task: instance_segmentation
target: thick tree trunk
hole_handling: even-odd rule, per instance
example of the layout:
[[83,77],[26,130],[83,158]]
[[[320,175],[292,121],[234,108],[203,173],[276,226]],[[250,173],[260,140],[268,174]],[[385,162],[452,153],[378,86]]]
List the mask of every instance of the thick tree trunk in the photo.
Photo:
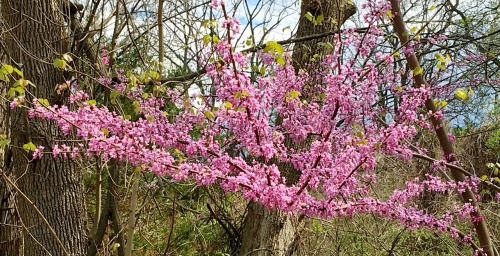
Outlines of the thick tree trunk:
[[248,206],[248,212],[245,218],[245,224],[242,235],[242,244],[240,248],[240,255],[244,256],[249,255],[292,255],[296,250],[296,239],[301,227],[299,221],[295,218],[279,212],[280,211],[271,211],[269,210],[259,203],[251,202]]
[[[21,149],[22,145],[31,141],[36,145],[42,145],[49,151],[52,145],[59,142],[62,137],[55,123],[29,119],[25,109],[17,108],[10,112],[11,147],[12,159],[10,166],[5,167],[11,169],[18,188],[33,202],[34,206],[18,195],[15,199],[20,222],[23,231],[19,239],[23,244],[18,251],[6,251],[5,255],[64,255],[66,250],[70,255],[84,255],[86,246],[85,225],[85,214],[82,175],[72,160],[52,157],[47,155],[38,160],[30,161],[32,155]],[[48,99],[51,103],[55,103],[55,86],[65,81],[62,72],[55,69],[51,63],[68,50],[67,34],[63,4],[69,4],[62,0],[1,0],[1,19],[4,27],[3,34],[9,64],[14,64],[23,70],[25,78],[35,83],[36,87],[29,86],[29,90],[35,97]],[[53,228],[62,245],[51,234],[49,226]],[[36,209],[37,207],[48,222],[44,223]],[[27,94],[27,101],[32,98]],[[6,231],[0,228],[0,232]]]
[[[0,175],[0,255],[3,255],[3,252],[14,251],[19,251],[20,246],[19,242],[21,241],[19,238],[21,230],[20,228],[14,203],[14,193],[12,192],[12,188]],[[0,101],[0,140],[9,138],[9,117],[8,112],[9,104],[5,101]],[[1,161],[0,172],[10,179],[13,178],[11,171],[7,170],[10,160],[10,152],[7,147],[0,146],[0,157]],[[0,94],[2,99],[7,98],[8,85],[6,82],[0,81]],[[4,47],[0,47],[0,63],[5,63],[7,59],[6,53]],[[0,45],[4,40],[3,33],[0,33]]]
[[[248,207],[248,212],[245,219],[240,250],[240,256],[253,255],[299,255],[301,251],[298,251],[299,241],[299,236],[304,224],[299,217],[292,217],[277,211],[270,211],[263,206],[255,202],[251,202]],[[297,31],[297,37],[301,37],[319,34],[327,32],[335,31],[350,17],[356,12],[356,6],[349,0],[303,0],[301,7],[301,14]],[[294,46],[294,50],[292,58],[294,66],[296,70],[302,69],[311,70],[319,68],[321,56],[331,53],[331,49],[327,47],[321,47],[318,43],[333,43],[333,36],[323,38],[300,43],[298,43]],[[293,182],[297,180],[299,172],[290,169],[290,165],[282,164],[277,164],[281,172],[289,181]],[[323,15],[323,22],[316,25],[304,16],[309,12],[315,17]],[[290,147],[303,147],[308,145],[295,145],[290,142]],[[316,53],[318,56],[314,62],[310,60]],[[313,95],[304,95],[310,97]]]
[[[301,7],[301,15],[298,26],[296,36],[297,38],[308,36],[337,31],[341,28],[339,27],[344,24],[346,20],[356,13],[356,7],[351,0],[303,0]],[[313,70],[319,68],[320,61],[322,56],[333,53],[331,52],[336,49],[325,46],[326,43],[334,44],[334,37],[330,36],[298,43],[295,44],[292,57],[294,67],[297,71],[300,67],[307,70]],[[315,24],[304,16],[308,13],[312,14],[314,20],[323,15],[323,21],[317,24]],[[313,57],[317,54],[317,57]]]

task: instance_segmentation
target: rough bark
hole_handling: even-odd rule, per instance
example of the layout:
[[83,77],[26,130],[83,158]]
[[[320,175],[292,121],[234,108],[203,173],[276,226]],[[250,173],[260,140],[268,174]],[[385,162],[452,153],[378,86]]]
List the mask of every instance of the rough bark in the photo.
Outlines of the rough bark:
[[259,203],[251,202],[248,206],[248,212],[245,218],[245,224],[242,235],[242,244],[240,248],[240,255],[244,256],[249,255],[291,255],[295,252],[296,246],[294,242],[300,227],[297,219],[276,211],[269,210]]
[[[306,0],[302,2],[301,9],[301,16],[299,20],[296,37],[298,38],[335,31],[339,30],[340,26],[344,24],[347,19],[356,13],[356,7],[352,1],[348,0]],[[333,49],[319,43],[329,43],[334,44],[334,36],[329,36],[297,43],[295,44],[292,57],[294,68],[297,70],[301,68],[308,70],[313,70],[319,68],[320,61],[322,56],[332,53]],[[323,21],[316,25],[304,16],[309,12],[315,18],[321,15],[323,16]],[[319,54],[315,61],[310,60],[315,54]]]
[[[240,255],[296,255],[301,253],[297,251],[300,236],[300,232],[303,228],[304,223],[300,217],[292,217],[278,211],[272,211],[255,202],[250,202],[248,206],[248,212],[245,219],[242,235],[242,244],[240,248]],[[325,33],[326,32],[336,31],[344,22],[356,12],[356,7],[350,0],[303,0],[301,6],[301,14],[296,36],[301,37]],[[312,70],[318,68],[320,57],[312,64],[311,57],[315,54],[322,56],[331,53],[331,49],[325,47],[321,47],[318,43],[333,43],[333,36],[330,36],[303,42],[295,44],[292,58],[293,64],[297,71],[300,69]],[[287,181],[296,182],[300,173],[292,169],[290,164],[277,164],[281,172],[287,179]],[[324,21],[316,25],[304,16],[309,11],[315,18],[323,14]],[[295,145],[290,142],[288,146],[295,147],[303,147],[308,145]]]
[[[12,192],[12,188],[4,179],[0,178],[0,253],[10,251],[18,251],[20,247],[20,241],[19,237],[21,230],[19,227],[18,218],[14,201],[14,193]],[[0,112],[0,134],[6,138],[9,138],[9,126],[8,103],[4,101],[1,101]],[[12,178],[12,172],[7,170],[6,166],[10,165],[10,153],[6,147],[0,147],[0,155],[1,163],[0,172],[3,172],[8,178]],[[6,63],[7,59],[6,57],[3,33],[0,33],[0,63]],[[0,94],[2,98],[7,98],[8,83],[0,81]]]
[[[49,225],[53,228],[68,253],[72,255],[84,255],[86,246],[85,225],[85,214],[82,175],[72,160],[47,156],[32,162],[30,154],[22,149],[22,145],[31,141],[36,145],[41,145],[50,150],[52,145],[63,138],[54,122],[28,119],[26,109],[16,108],[10,112],[11,145],[12,159],[10,166],[19,189],[25,193],[47,220],[48,224],[42,222],[34,207],[21,198],[15,197],[15,203],[18,208],[20,221],[24,227],[20,238],[23,242],[22,255],[65,255],[64,251],[53,236],[49,235]],[[65,81],[61,71],[55,69],[51,63],[62,54],[68,51],[67,30],[63,5],[68,3],[62,0],[1,0],[1,19],[4,27],[3,34],[6,52],[10,63],[23,70],[25,78],[37,85],[27,89],[37,97],[48,99],[51,103],[55,103],[55,86]],[[5,255],[21,255],[21,251],[6,251]],[[32,99],[27,95],[27,101]]]

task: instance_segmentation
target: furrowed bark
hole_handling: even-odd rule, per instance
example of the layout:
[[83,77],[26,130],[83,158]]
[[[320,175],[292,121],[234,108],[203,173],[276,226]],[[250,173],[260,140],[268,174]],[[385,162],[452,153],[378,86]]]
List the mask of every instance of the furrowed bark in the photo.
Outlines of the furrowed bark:
[[[47,155],[40,159],[32,160],[31,154],[22,149],[23,145],[31,141],[36,145],[42,145],[49,151],[55,143],[65,139],[54,121],[29,119],[25,108],[10,109],[10,127],[12,160],[10,166],[18,188],[25,194],[29,201],[18,197],[14,199],[19,213],[20,222],[25,226],[20,238],[24,243],[20,251],[13,252],[7,251],[6,255],[17,255],[21,253],[25,255],[64,255],[63,247],[72,255],[84,255],[86,248],[85,224],[86,214],[84,203],[82,173],[71,159]],[[25,79],[32,81],[37,87],[30,86],[27,88],[35,97],[48,99],[51,104],[59,100],[53,88],[65,81],[62,71],[55,68],[52,63],[55,58],[59,58],[69,50],[68,37],[69,30],[67,20],[69,13],[65,12],[68,1],[58,0],[49,0],[37,1],[1,0],[1,20],[4,27],[3,36],[8,62],[23,70]],[[48,226],[52,227],[63,246],[52,236]],[[31,101],[32,97],[28,93],[26,101]],[[45,225],[41,213],[49,225]]]

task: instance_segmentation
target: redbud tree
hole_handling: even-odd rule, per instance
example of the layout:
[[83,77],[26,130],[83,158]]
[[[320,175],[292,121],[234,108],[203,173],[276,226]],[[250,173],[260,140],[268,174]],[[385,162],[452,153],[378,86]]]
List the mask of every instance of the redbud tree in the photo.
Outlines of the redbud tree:
[[[447,232],[464,241],[473,244],[473,237],[459,232],[455,226],[458,221],[485,222],[472,200],[439,216],[428,214],[413,202],[424,190],[436,193],[462,193],[466,191],[476,192],[481,179],[471,175],[462,180],[447,179],[438,172],[444,173],[447,165],[461,166],[452,155],[445,155],[442,161],[436,163],[436,172],[421,178],[406,181],[403,189],[395,190],[386,199],[374,198],[370,192],[372,186],[377,186],[377,175],[374,171],[379,157],[392,155],[409,162],[416,154],[425,154],[425,149],[418,148],[412,142],[418,131],[437,129],[435,121],[444,119],[443,109],[430,111],[424,107],[431,99],[445,97],[431,88],[443,86],[437,82],[417,81],[414,87],[401,86],[402,77],[422,77],[423,70],[418,65],[408,74],[393,64],[411,57],[420,46],[418,40],[410,40],[394,51],[371,53],[384,36],[379,26],[383,19],[392,21],[398,18],[398,9],[388,1],[368,1],[362,7],[367,28],[365,33],[357,33],[352,27],[333,35],[332,55],[321,56],[320,68],[312,71],[295,70],[291,63],[291,54],[276,42],[270,41],[256,56],[262,62],[260,76],[251,80],[249,58],[245,52],[237,51],[232,43],[240,32],[240,21],[227,15],[222,1],[214,0],[211,5],[214,12],[221,12],[225,18],[219,21],[218,36],[212,35],[206,38],[206,49],[200,63],[207,62],[204,72],[213,89],[207,96],[193,91],[187,96],[158,82],[154,74],[140,78],[117,69],[115,78],[104,76],[98,79],[99,84],[109,89],[112,98],[126,98],[131,101],[138,118],[121,115],[92,99],[75,84],[70,82],[58,86],[57,90],[69,92],[69,103],[65,105],[52,105],[45,99],[22,93],[18,87],[29,88],[19,84],[13,87],[11,106],[28,108],[30,118],[54,119],[65,134],[75,133],[80,139],[78,143],[54,144],[51,150],[35,145],[27,145],[27,149],[32,150],[34,162],[39,157],[89,157],[97,155],[105,159],[115,159],[133,164],[136,169],[157,174],[175,182],[188,179],[205,186],[216,184],[227,191],[241,193],[245,198],[259,202],[269,208],[291,213],[326,218],[342,217],[360,213],[373,213],[400,223],[412,229],[427,228],[439,232]],[[439,66],[432,72],[435,81],[447,76],[446,67],[456,63],[443,59]],[[396,108],[390,104],[381,104],[380,87],[401,100]],[[297,182],[287,181],[278,166],[284,164],[291,165],[299,178]],[[426,43],[433,44],[445,39],[443,35],[435,35]],[[71,60],[66,56],[57,62],[63,70]],[[290,143],[306,143],[306,147],[291,147]],[[107,64],[108,58],[103,50],[103,61]],[[352,54],[345,54],[344,49],[350,49]],[[176,112],[166,106],[175,106]]]

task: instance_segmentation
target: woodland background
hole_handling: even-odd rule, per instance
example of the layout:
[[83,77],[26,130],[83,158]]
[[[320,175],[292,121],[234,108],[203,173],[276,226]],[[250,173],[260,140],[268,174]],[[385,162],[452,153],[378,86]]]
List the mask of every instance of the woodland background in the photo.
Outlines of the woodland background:
[[[99,157],[75,160],[45,157],[37,161],[31,161],[24,147],[29,140],[38,145],[72,139],[63,136],[50,121],[29,121],[22,110],[10,109],[12,83],[0,78],[2,92],[1,135],[2,157],[0,187],[0,255],[63,255],[60,244],[69,249],[71,255],[469,255],[473,252],[469,245],[460,243],[446,234],[440,235],[425,229],[412,231],[400,225],[373,215],[356,215],[352,218],[322,219],[306,217],[291,238],[278,232],[288,220],[278,213],[268,215],[262,207],[247,201],[239,194],[223,192],[218,186],[202,187],[191,182],[173,183],[167,178],[145,172],[139,173],[125,162],[108,161]],[[133,103],[127,99],[113,97],[107,89],[97,85],[96,80],[102,76],[112,76],[117,68],[136,75],[143,74],[161,82],[166,90],[178,90],[188,95],[193,92],[210,93],[210,80],[203,76],[204,64],[198,61],[206,44],[204,30],[215,17],[207,2],[192,0],[85,0],[70,2],[63,0],[0,0],[0,61],[23,71],[25,77],[35,84],[34,94],[55,103],[65,101],[68,95],[57,95],[55,86],[63,81],[73,80],[90,93],[91,98],[132,119],[136,118]],[[447,38],[439,49],[423,46],[417,52],[426,77],[439,60],[435,52],[445,52],[453,60],[471,55],[482,55],[477,61],[452,72],[455,78],[474,78],[497,81],[500,70],[500,22],[500,1],[402,0],[401,6],[410,34],[419,33],[419,40],[425,42],[434,34],[444,34]],[[297,29],[299,23],[314,23],[304,10],[315,4],[325,8],[331,5],[340,6],[332,12],[346,20],[344,27],[356,27],[356,33],[364,32],[359,9],[362,3],[338,0],[295,1],[281,0],[234,0],[226,2],[228,12],[241,21],[243,32],[234,43],[237,50],[246,50],[254,55],[269,40],[276,40],[289,51],[327,41],[338,27]],[[461,91],[435,103],[445,109],[447,127],[456,137],[455,145],[458,158],[469,172],[500,186],[500,89],[496,83],[459,84]],[[415,159],[410,162],[388,157],[380,157],[377,168],[379,182],[373,193],[382,198],[407,180],[423,176],[433,168],[426,159]],[[479,205],[488,222],[494,244],[498,245],[500,237],[499,201],[495,199],[495,189],[481,185]],[[459,198],[425,193],[415,204],[433,213],[443,212]],[[427,149],[431,158],[440,159],[442,154],[435,135],[423,129],[415,142]],[[387,40],[372,52],[394,50],[400,44],[389,21],[383,28]],[[71,68],[61,72],[54,59],[62,58],[63,53],[72,59],[65,59]],[[276,244],[281,239],[289,244],[288,250],[281,251]],[[319,48],[310,47],[312,55],[323,54]],[[248,70],[256,78],[262,70]],[[409,77],[402,86],[409,86],[413,81]],[[463,230],[470,230],[469,223],[463,223]],[[44,223],[50,223],[54,230],[49,230]],[[407,65],[403,62],[394,65]]]

